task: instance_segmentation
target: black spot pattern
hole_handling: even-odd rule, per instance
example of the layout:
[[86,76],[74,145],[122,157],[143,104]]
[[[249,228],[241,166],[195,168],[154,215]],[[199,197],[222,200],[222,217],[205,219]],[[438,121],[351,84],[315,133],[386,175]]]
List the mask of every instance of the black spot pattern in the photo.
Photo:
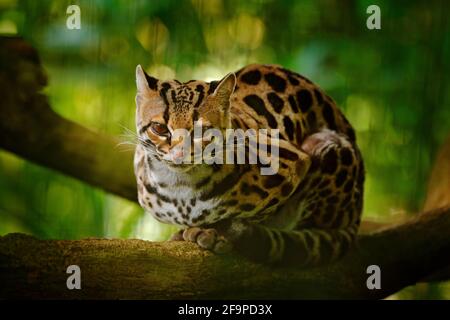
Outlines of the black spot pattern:
[[279,148],[279,156],[282,158],[287,159],[293,161],[299,160],[298,159],[298,155],[295,153],[287,149],[283,148]]
[[296,121],[296,139],[297,143],[300,143],[302,140],[302,132],[301,123],[298,121]]
[[222,194],[233,187],[239,181],[241,174],[240,166],[236,166],[233,171],[226,176],[221,180],[215,183],[213,187],[209,192],[203,193],[200,197],[200,199],[204,201],[205,200],[216,197]]
[[287,183],[282,186],[281,193],[283,197],[287,197],[292,191],[293,189],[293,185],[291,183]]
[[294,125],[291,119],[287,116],[286,115],[283,119],[283,123],[287,134],[290,140],[293,140],[294,134]]
[[208,176],[204,178],[197,183],[195,187],[197,189],[199,189],[203,187],[209,183],[211,179],[211,178],[212,177]]
[[325,189],[319,192],[319,196],[323,198],[326,197],[332,193],[333,192],[329,189]]
[[171,86],[169,83],[164,83],[162,84],[162,88],[160,91],[160,95],[162,98],[166,106],[163,117],[166,122],[167,123],[168,123],[169,117],[169,105],[167,97],[167,93]]
[[289,82],[293,85],[299,85],[300,83],[298,79],[295,77],[299,77],[302,78],[301,76],[294,72],[290,70],[283,68],[278,69],[287,75]]
[[362,190],[365,177],[364,164],[361,162],[358,169],[357,183],[359,188]]
[[325,102],[323,106],[323,111],[322,109],[323,116],[326,121],[328,125],[329,129],[334,130],[338,129],[337,128],[336,124],[333,110],[331,106],[328,102]]
[[288,75],[288,79],[291,84],[294,85],[299,85],[300,83],[298,79],[297,79],[292,75]]
[[337,154],[335,150],[331,148],[324,156],[321,163],[322,172],[332,174],[336,171],[337,167]]
[[311,93],[307,90],[305,89],[301,89],[303,90],[299,90],[296,95],[298,104],[299,104],[301,111],[305,113],[306,112],[311,108],[313,102]]
[[336,176],[335,184],[337,188],[341,187],[342,185],[345,181],[348,173],[346,169],[341,169]]
[[238,202],[236,199],[232,199],[232,200],[227,201],[221,204],[224,205],[222,206],[229,207],[234,206],[239,203]]
[[311,130],[315,130],[315,129],[317,126],[317,120],[316,115],[313,109],[308,113],[307,117],[307,121],[308,125]]
[[153,90],[157,90],[157,86],[158,80],[155,78],[150,76],[146,73],[144,72],[146,80],[150,89]]
[[152,194],[156,194],[157,192],[156,188],[151,185],[147,183],[145,183],[144,186],[148,193]]
[[217,87],[219,83],[219,81],[212,81],[208,84],[210,85],[207,93],[210,94],[212,94],[215,90]]
[[310,173],[311,171],[311,173],[318,170],[318,169],[320,165],[320,160],[315,157],[313,157],[311,163],[309,170]]
[[256,111],[257,114],[260,115],[264,116],[267,120],[268,123],[271,128],[277,128],[277,122],[275,118],[266,108],[264,102],[259,96],[253,94],[245,97],[243,100],[246,104]]
[[356,135],[354,130],[352,129],[354,128],[349,127],[347,130],[347,134],[350,140],[350,141],[355,142],[356,140]]
[[274,174],[276,175],[267,176],[264,181],[264,187],[267,188],[273,188],[281,184],[284,181],[285,177],[279,174]]
[[[204,90],[203,86],[199,85],[198,84],[195,90],[200,93],[199,94],[198,98],[194,106],[194,109],[197,109],[203,100],[204,98]],[[194,120],[196,120],[195,118]]]
[[251,70],[253,71],[249,71],[243,74],[242,75],[240,79],[245,83],[252,85],[256,85],[260,82],[262,75],[261,77],[261,72],[258,70]]
[[265,199],[268,195],[268,193],[256,185],[250,185],[247,183],[243,182],[241,186],[241,191],[244,195],[248,195],[252,193],[254,193],[258,195],[261,199]]
[[290,103],[291,108],[294,113],[298,113],[299,111],[298,105],[296,101],[294,96],[293,95],[289,95],[288,99],[289,105]]
[[243,211],[250,211],[254,210],[256,206],[252,204],[243,204],[239,206],[239,209]]
[[270,92],[267,96],[267,98],[270,103],[275,111],[275,112],[280,113],[281,113],[282,110],[284,105],[284,101],[274,92]]
[[344,186],[344,192],[350,192],[353,188],[353,180],[350,180],[346,182]]
[[314,88],[314,94],[316,98],[318,104],[321,105],[322,105],[324,100],[323,97],[323,96],[320,91],[316,88],[315,90]]
[[284,92],[286,88],[286,80],[279,76],[274,73],[269,73],[265,75],[265,79],[269,85],[270,86],[271,86],[274,91],[279,92]]
[[342,148],[340,151],[340,155],[342,164],[347,166],[352,164],[353,160],[352,154],[350,150],[351,149],[346,148]]

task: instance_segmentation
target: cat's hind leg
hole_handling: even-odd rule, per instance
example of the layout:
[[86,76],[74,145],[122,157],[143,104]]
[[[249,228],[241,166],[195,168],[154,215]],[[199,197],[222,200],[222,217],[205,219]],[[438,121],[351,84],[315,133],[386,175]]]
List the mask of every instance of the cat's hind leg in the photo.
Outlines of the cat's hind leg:
[[308,266],[317,265],[333,261],[343,256],[355,242],[362,209],[362,199],[364,175],[364,167],[358,150],[349,140],[346,136],[329,130],[323,130],[307,138],[302,145],[302,149],[311,157],[312,163],[304,180],[285,205],[279,209],[275,216],[279,213],[284,214],[283,210],[300,210],[297,223],[289,230],[283,230],[267,225],[249,225],[246,231],[241,234],[234,246],[237,251],[257,261]]

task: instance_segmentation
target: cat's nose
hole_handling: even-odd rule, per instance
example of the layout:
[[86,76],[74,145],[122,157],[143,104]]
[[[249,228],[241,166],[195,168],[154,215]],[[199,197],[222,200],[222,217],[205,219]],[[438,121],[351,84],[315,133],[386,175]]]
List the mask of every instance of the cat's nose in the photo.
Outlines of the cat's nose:
[[170,153],[171,153],[172,161],[174,161],[176,163],[181,163],[183,161],[184,157],[185,154],[183,149],[181,148],[174,148],[176,149],[172,149]]

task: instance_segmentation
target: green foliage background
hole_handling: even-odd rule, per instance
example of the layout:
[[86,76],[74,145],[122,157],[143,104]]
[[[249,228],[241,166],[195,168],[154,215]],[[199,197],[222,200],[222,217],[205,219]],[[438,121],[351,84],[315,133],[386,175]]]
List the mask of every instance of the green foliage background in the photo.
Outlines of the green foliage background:
[[[62,115],[93,129],[115,135],[124,135],[124,127],[134,129],[135,66],[140,63],[150,74],[162,78],[214,80],[251,62],[279,64],[304,74],[325,89],[338,103],[356,129],[358,140],[366,162],[367,176],[364,216],[373,220],[391,221],[420,210],[424,199],[427,180],[436,150],[450,131],[449,84],[450,31],[446,2],[437,0],[425,1],[348,0],[298,1],[176,0],[156,1],[92,0],[66,1],[0,0],[0,33],[21,35],[38,49],[50,80],[47,90],[53,108]],[[0,235],[12,232],[26,232],[42,238],[78,239],[85,237],[136,237],[154,240],[164,240],[174,228],[161,225],[143,213],[139,206],[0,150]],[[405,290],[398,297],[421,298],[449,298],[444,286],[423,285]],[[66,9],[72,3],[81,7],[81,30],[67,30],[66,25]],[[381,7],[382,30],[366,29],[367,8],[371,3]]]

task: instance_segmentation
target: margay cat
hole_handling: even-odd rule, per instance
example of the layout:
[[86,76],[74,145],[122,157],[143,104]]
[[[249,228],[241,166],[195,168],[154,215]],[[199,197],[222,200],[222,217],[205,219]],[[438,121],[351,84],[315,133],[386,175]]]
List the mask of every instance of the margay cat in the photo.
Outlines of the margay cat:
[[[218,253],[232,249],[256,261],[302,265],[316,265],[334,260],[342,256],[354,242],[360,221],[362,205],[364,174],[363,162],[356,143],[354,130],[331,98],[307,78],[278,66],[252,64],[228,75],[220,81],[206,82],[193,80],[183,83],[176,81],[161,81],[148,75],[138,65],[137,70],[136,122],[139,141],[135,155],[135,172],[137,179],[139,204],[159,221],[184,227],[172,239],[196,242],[201,247]],[[260,164],[175,164],[174,159],[185,156],[179,149],[180,139],[172,139],[172,134],[178,127],[191,131],[199,124],[205,127],[213,127],[223,131],[227,128],[257,129],[276,128],[280,130],[279,153],[279,171],[273,175],[260,175]]]

